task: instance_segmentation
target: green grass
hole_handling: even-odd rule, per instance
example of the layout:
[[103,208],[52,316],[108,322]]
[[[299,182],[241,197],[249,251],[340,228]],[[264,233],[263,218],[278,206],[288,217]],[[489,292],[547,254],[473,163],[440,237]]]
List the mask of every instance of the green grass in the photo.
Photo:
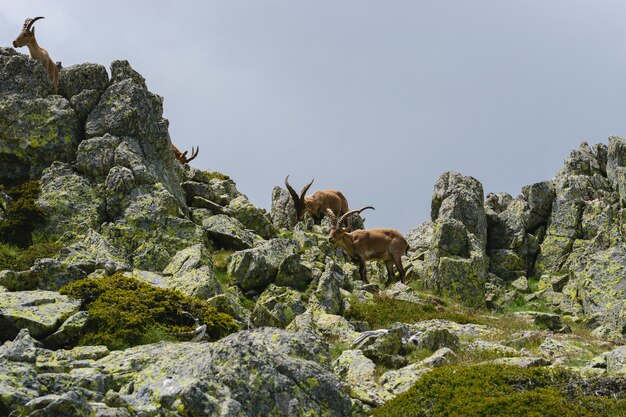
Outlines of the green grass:
[[23,248],[29,247],[33,243],[32,234],[36,228],[44,223],[45,217],[43,211],[34,204],[40,193],[40,185],[38,181],[34,180],[29,180],[17,185],[6,187],[0,186],[12,200],[6,207],[2,207],[4,220],[0,220],[0,241],[5,243]]
[[525,368],[497,365],[481,365],[469,367],[449,366],[435,369],[423,375],[411,389],[373,411],[371,415],[379,417],[433,417],[437,416],[472,417],[614,417],[626,415],[626,400],[594,395],[579,388],[579,377],[564,370],[543,368]]
[[222,180],[227,180],[231,178],[227,175],[216,171],[204,171],[204,172],[209,180],[213,179]]
[[432,303],[420,304],[378,295],[370,302],[354,302],[346,312],[345,317],[349,320],[367,321],[372,329],[387,328],[392,324],[396,322],[409,323],[414,323],[425,320],[436,319],[443,319],[453,321],[460,324],[474,323],[481,324],[484,322],[479,317],[456,311],[461,307],[457,306],[449,307],[447,303],[438,304]]

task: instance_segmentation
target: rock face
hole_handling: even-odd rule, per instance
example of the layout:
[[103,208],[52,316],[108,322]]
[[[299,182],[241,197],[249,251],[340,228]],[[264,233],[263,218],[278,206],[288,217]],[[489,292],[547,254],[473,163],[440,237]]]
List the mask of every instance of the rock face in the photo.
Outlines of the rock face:
[[80,347],[69,351],[40,349],[26,331],[0,348],[0,410],[18,410],[30,415],[113,415],[118,416],[166,414],[171,415],[212,415],[235,416],[260,415],[285,415],[296,416],[319,415],[338,417],[351,415],[351,403],[329,366],[330,360],[324,344],[314,336],[302,333],[290,333],[276,329],[268,328],[254,331],[240,332],[214,343],[161,343],[112,352],[100,347]]

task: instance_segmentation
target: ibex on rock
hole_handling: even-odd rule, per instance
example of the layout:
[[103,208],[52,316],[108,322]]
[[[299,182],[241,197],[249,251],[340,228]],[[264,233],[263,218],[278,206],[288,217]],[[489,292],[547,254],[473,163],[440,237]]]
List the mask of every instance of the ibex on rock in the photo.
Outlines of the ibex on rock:
[[352,257],[357,259],[359,263],[359,272],[362,280],[367,283],[366,274],[366,260],[384,260],[388,273],[390,282],[396,280],[392,265],[396,264],[402,283],[405,278],[405,271],[400,260],[408,248],[408,243],[401,233],[394,229],[385,228],[363,229],[350,232],[340,226],[342,221],[353,214],[357,214],[366,209],[375,209],[369,205],[358,210],[353,210],[346,213],[338,219],[331,210],[327,210],[327,215],[333,220],[329,234],[329,241],[338,245]]
[[304,216],[305,212],[308,212],[314,220],[315,224],[320,224],[322,219],[329,209],[335,216],[341,216],[349,211],[347,200],[341,192],[336,190],[321,190],[317,191],[309,197],[305,196],[307,192],[314,180],[304,186],[299,196],[288,182],[288,175],[285,179],[285,184],[294,202],[296,213],[297,221],[301,221]]
[[192,153],[190,157],[186,156],[188,152],[189,151],[182,152],[174,145],[172,143],[172,150],[174,151],[175,157],[177,160],[183,164],[186,164],[193,160],[193,159],[197,157],[199,151],[199,147],[192,147]]
[[35,29],[33,26],[34,22],[45,17],[26,18],[22,30],[18,37],[13,42],[13,46],[17,48],[20,47],[27,46],[29,50],[31,58],[40,62],[48,73],[52,81],[54,94],[58,94],[58,85],[59,81],[58,76],[58,70],[56,65],[50,57],[47,51],[39,46],[35,37]]

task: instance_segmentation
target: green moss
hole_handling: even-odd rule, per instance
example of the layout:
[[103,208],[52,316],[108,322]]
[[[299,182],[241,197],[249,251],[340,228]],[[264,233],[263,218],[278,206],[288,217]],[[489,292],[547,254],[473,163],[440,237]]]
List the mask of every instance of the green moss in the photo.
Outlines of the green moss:
[[225,272],[227,268],[228,262],[230,258],[234,251],[232,250],[222,249],[218,251],[211,254],[211,258],[212,256],[213,265],[217,271],[221,271]]
[[563,370],[543,368],[525,368],[493,365],[481,365],[467,368],[452,366],[438,368],[426,374],[408,391],[400,395],[372,412],[372,416],[393,416],[418,417],[440,416],[473,417],[485,416],[496,417],[562,417],[623,416],[626,405],[626,399],[598,396],[581,390],[578,377]]
[[11,199],[10,203],[6,207],[2,207],[4,220],[0,220],[0,241],[21,247],[29,247],[32,243],[32,234],[36,227],[42,224],[45,219],[43,211],[34,204],[40,193],[40,185],[38,181],[30,180],[20,184],[11,186],[4,189]]
[[230,178],[229,176],[219,172],[215,171],[206,171],[204,172],[209,180],[213,179],[222,180],[229,180]]
[[132,346],[166,340],[175,340],[188,341],[196,325],[191,316],[198,318],[200,324],[207,324],[207,337],[212,341],[238,330],[232,316],[217,311],[215,307],[203,301],[185,295],[175,290],[154,287],[132,278],[125,277],[121,273],[102,278],[81,280],[67,285],[59,291],[63,294],[83,300],[83,308],[89,312],[89,318],[80,342],[84,345],[104,344],[111,349],[121,349]]
[[349,320],[364,321],[368,322],[372,329],[387,328],[392,324],[396,322],[409,323],[413,323],[424,320],[437,319],[443,319],[453,321],[460,324],[474,323],[478,324],[482,324],[481,320],[475,317],[454,311],[445,305],[439,305],[434,303],[422,304],[417,304],[412,302],[381,296],[375,296],[371,302],[354,302],[346,312],[345,317]]
[[10,269],[16,271],[22,271],[30,269],[36,260],[44,258],[48,258],[56,256],[62,247],[62,244],[57,242],[44,242],[42,243],[35,243],[27,248],[25,249],[20,248],[4,243],[0,243],[0,270]]

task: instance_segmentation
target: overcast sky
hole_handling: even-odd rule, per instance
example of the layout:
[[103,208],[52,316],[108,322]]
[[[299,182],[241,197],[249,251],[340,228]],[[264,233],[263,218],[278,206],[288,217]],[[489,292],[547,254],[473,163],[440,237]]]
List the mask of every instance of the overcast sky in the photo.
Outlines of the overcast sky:
[[371,204],[377,209],[366,213],[367,227],[394,227],[403,232],[429,218],[434,181],[443,172],[453,170],[479,179],[487,192],[505,191],[518,196],[523,185],[552,178],[572,148],[584,140],[591,143],[606,142],[609,135],[626,136],[626,1],[553,0],[359,1],[322,0],[308,1],[170,1],[0,0],[0,37],[2,46],[10,46],[27,17],[46,16],[35,24],[39,44],[65,66],[92,61],[107,66],[115,59],[127,59],[146,79],[150,90],[165,97],[165,117],[169,118],[171,139],[180,149],[200,145],[200,155],[191,165],[229,174],[255,205],[270,209],[272,186],[282,184],[287,173],[297,190],[315,176],[311,190],[333,188],[342,190],[353,208]]

